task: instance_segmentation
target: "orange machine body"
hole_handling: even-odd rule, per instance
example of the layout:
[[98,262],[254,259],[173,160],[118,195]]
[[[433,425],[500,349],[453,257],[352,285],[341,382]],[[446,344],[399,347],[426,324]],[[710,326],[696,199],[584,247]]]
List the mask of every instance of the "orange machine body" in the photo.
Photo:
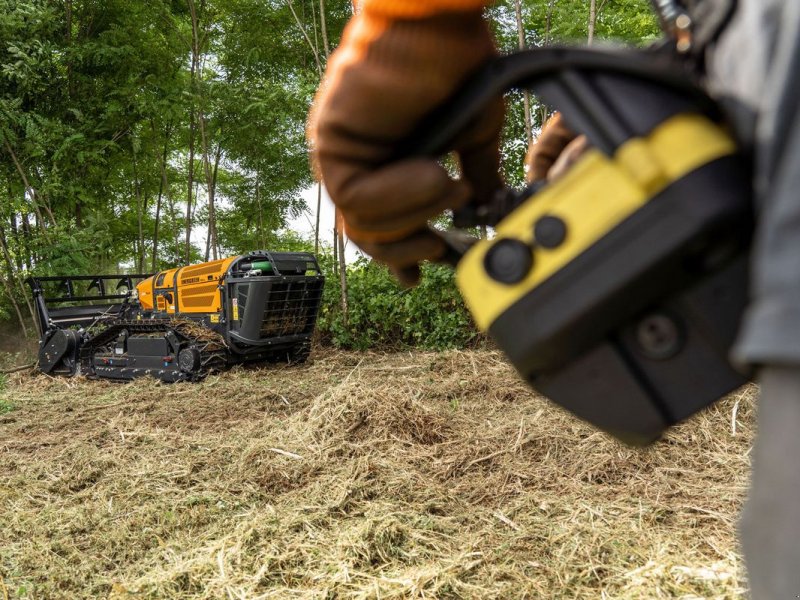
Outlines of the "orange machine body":
[[222,309],[222,296],[221,281],[231,265],[239,256],[235,256],[199,264],[171,269],[160,272],[136,285],[140,305],[143,310],[174,314],[209,314],[220,313]]

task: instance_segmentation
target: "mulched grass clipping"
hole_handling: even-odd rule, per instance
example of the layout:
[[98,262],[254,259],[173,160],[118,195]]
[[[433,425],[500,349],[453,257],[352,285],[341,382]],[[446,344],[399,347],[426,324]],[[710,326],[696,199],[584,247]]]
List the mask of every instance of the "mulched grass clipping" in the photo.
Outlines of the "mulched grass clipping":
[[738,598],[744,595],[743,571],[735,540],[735,526],[749,476],[749,450],[753,437],[755,387],[746,387],[669,433],[665,440],[646,450],[632,450],[591,429],[530,391],[496,351],[388,354],[327,352],[305,366],[230,371],[196,384],[164,385],[148,379],[122,384],[17,373],[8,375],[0,402],[10,409],[0,414],[0,598],[316,598]]

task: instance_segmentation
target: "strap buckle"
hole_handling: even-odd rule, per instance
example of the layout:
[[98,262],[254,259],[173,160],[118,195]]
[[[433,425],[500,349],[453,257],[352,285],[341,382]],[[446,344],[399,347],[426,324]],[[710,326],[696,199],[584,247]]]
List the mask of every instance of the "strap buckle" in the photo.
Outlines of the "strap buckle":
[[678,52],[682,54],[688,53],[693,47],[692,19],[686,10],[675,0],[651,0],[654,9],[658,15],[661,23],[662,29],[673,41]]

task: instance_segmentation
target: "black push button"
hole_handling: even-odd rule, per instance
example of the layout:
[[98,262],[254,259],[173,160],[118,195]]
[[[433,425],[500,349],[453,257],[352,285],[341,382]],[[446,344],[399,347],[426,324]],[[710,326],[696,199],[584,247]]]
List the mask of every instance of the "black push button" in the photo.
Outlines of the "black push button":
[[533,256],[531,247],[522,241],[513,239],[502,239],[495,243],[484,257],[484,267],[489,276],[496,281],[506,284],[514,284],[523,280],[529,273],[533,265]]
[[682,348],[683,342],[680,325],[671,317],[662,313],[654,313],[645,317],[637,324],[635,332],[636,338],[639,348],[646,357],[656,360],[666,360],[678,354]]
[[561,218],[553,216],[545,216],[536,221],[534,228],[534,235],[536,244],[544,248],[552,249],[561,245],[567,237],[567,228],[566,224]]

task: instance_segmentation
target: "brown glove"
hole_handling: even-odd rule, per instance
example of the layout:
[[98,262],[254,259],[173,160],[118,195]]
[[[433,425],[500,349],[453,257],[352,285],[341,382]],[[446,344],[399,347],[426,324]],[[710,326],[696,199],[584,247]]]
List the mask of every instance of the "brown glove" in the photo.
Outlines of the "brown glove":
[[[576,138],[576,134],[569,129],[564,122],[559,112],[545,123],[537,140],[529,146],[525,161],[526,180],[530,183],[537,181],[552,179],[561,175],[576,160],[583,149],[577,152],[577,143],[574,151],[571,144]],[[580,143],[585,145],[585,138],[581,135],[578,139],[584,140]],[[569,145],[570,153],[565,152]]]
[[495,54],[494,44],[479,10],[448,12],[419,18],[391,19],[370,9],[369,2],[347,27],[341,45],[331,59],[323,86],[318,92],[308,125],[314,161],[331,197],[343,215],[347,236],[374,258],[389,265],[402,282],[413,285],[419,278],[418,262],[441,257],[446,249],[440,239],[427,231],[427,221],[447,209],[458,208],[469,201],[485,201],[501,184],[499,173],[499,134],[502,122],[502,104],[500,100],[454,144],[462,169],[461,180],[453,180],[435,160],[420,158],[389,162],[399,142],[404,141],[426,115],[448,97],[474,69]]

